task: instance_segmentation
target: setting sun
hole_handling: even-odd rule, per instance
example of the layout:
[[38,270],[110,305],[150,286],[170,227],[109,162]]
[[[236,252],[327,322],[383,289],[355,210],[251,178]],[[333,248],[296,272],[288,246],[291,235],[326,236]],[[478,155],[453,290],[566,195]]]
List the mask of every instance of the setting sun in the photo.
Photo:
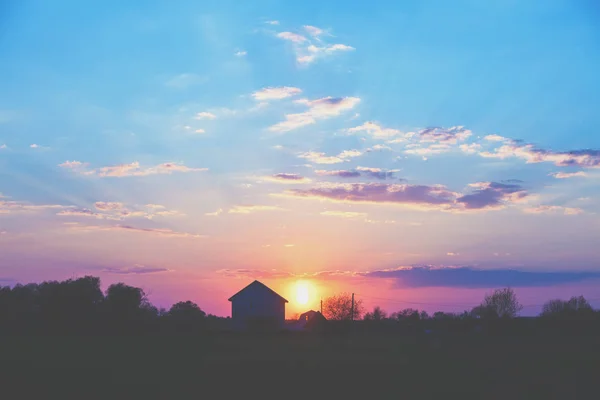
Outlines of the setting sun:
[[309,288],[307,283],[305,282],[297,282],[296,285],[296,302],[301,305],[305,305],[308,303],[309,299]]

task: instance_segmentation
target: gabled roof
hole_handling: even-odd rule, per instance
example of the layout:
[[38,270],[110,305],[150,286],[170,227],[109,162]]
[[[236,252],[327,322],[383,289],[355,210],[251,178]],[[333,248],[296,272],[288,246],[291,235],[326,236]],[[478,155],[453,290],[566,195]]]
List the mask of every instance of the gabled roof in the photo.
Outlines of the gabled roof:
[[287,300],[271,289],[262,283],[257,280],[255,280],[250,284],[245,287],[229,298],[228,301],[231,301],[236,297],[246,290],[252,287],[256,287],[262,289],[262,290],[266,290],[271,293],[278,297],[285,302],[288,303],[288,300]]

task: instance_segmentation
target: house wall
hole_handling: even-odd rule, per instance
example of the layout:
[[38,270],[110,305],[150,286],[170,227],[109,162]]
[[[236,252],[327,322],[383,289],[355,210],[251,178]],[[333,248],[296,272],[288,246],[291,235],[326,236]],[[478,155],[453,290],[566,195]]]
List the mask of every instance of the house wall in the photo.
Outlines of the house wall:
[[263,290],[259,287],[251,287],[241,293],[232,300],[232,320],[235,328],[240,329],[246,328],[248,318],[255,317],[274,317],[282,328],[285,321],[285,302],[280,298],[269,291]]

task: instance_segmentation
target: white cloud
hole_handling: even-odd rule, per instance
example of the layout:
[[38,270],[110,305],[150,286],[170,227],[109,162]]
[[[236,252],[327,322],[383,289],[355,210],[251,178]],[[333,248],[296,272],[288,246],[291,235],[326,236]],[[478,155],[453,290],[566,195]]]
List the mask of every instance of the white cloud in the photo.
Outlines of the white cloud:
[[473,143],[469,144],[462,144],[459,146],[462,151],[468,154],[474,154],[478,152],[481,148],[481,145],[476,143]]
[[37,144],[33,143],[35,144],[31,144],[30,147],[31,148],[35,148],[33,149],[37,148],[40,148],[41,146]]
[[320,35],[325,32],[323,30],[317,27],[308,25],[304,25],[303,28],[312,36],[316,37]]
[[205,130],[203,129],[196,129],[194,132],[198,134],[204,134],[205,132]]
[[207,216],[219,216],[223,211],[224,210],[220,208],[214,212],[206,213],[204,214]]
[[0,149],[6,149],[7,148],[6,144],[2,144],[1,146],[0,144]]
[[254,205],[249,205],[247,206],[235,206],[228,210],[228,213],[237,214],[248,214],[259,211],[284,211],[284,209],[276,206]]
[[334,156],[328,156],[324,153],[311,151],[298,154],[298,158],[303,158],[315,163],[320,164],[334,164],[341,163],[348,160],[348,158],[357,157],[363,154],[363,153],[357,150],[345,150]]
[[583,171],[580,171],[576,172],[569,173],[565,172],[559,172],[550,174],[550,176],[552,176],[557,179],[566,179],[576,177],[586,177],[589,175],[585,172]]
[[301,93],[303,91],[301,89],[294,87],[283,86],[281,87],[267,87],[252,93],[253,98],[258,101],[277,100],[287,98]]
[[247,55],[247,52],[245,51],[238,51],[233,54],[238,57],[242,57]]
[[276,20],[269,20],[271,21],[267,21],[264,23],[271,25],[280,25],[280,22]]
[[388,128],[383,128],[378,124],[372,121],[368,121],[363,124],[359,126],[352,128],[348,129],[348,132],[351,133],[365,132],[375,138],[380,139],[385,139],[396,136],[402,135],[402,132],[396,129]]
[[294,43],[302,43],[306,41],[306,37],[303,36],[295,33],[289,32],[281,32],[277,34],[279,38],[290,41]]
[[200,112],[195,115],[195,119],[199,120],[206,119],[212,120],[217,118],[215,114],[208,112]]
[[113,166],[102,167],[94,169],[86,169],[87,163],[82,163],[78,161],[67,161],[59,165],[60,167],[70,169],[82,175],[90,176],[109,177],[119,177],[144,176],[162,174],[170,174],[174,172],[200,172],[207,171],[207,168],[191,168],[181,164],[172,162],[164,163],[151,167],[141,167],[138,161],[127,164],[121,164]]
[[281,132],[285,132],[315,123],[319,119],[327,119],[339,115],[343,112],[352,109],[360,102],[360,98],[354,97],[335,98],[331,97],[327,97],[314,100],[301,99],[294,102],[300,104],[307,106],[308,110],[302,113],[287,114],[285,120],[274,125],[269,128],[270,131]]
[[483,138],[488,141],[500,142],[508,140],[508,139],[502,136],[495,134],[491,134],[493,135],[488,135]]
[[368,217],[366,213],[357,212],[337,211],[326,211],[319,213],[322,215],[326,216],[330,216],[344,218],[364,218]]

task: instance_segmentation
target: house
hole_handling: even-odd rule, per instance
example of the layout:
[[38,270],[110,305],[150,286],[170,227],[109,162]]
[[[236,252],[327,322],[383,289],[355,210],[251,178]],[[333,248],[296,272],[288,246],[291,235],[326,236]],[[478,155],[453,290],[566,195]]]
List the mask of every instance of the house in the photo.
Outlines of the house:
[[284,328],[285,318],[285,305],[288,301],[271,289],[259,281],[256,280],[238,292],[228,299],[232,305],[232,327],[237,330],[278,330]]
[[320,312],[311,310],[304,313],[299,316],[297,321],[290,325],[289,329],[294,330],[310,330],[317,329],[321,328],[323,323],[327,321],[327,320]]

